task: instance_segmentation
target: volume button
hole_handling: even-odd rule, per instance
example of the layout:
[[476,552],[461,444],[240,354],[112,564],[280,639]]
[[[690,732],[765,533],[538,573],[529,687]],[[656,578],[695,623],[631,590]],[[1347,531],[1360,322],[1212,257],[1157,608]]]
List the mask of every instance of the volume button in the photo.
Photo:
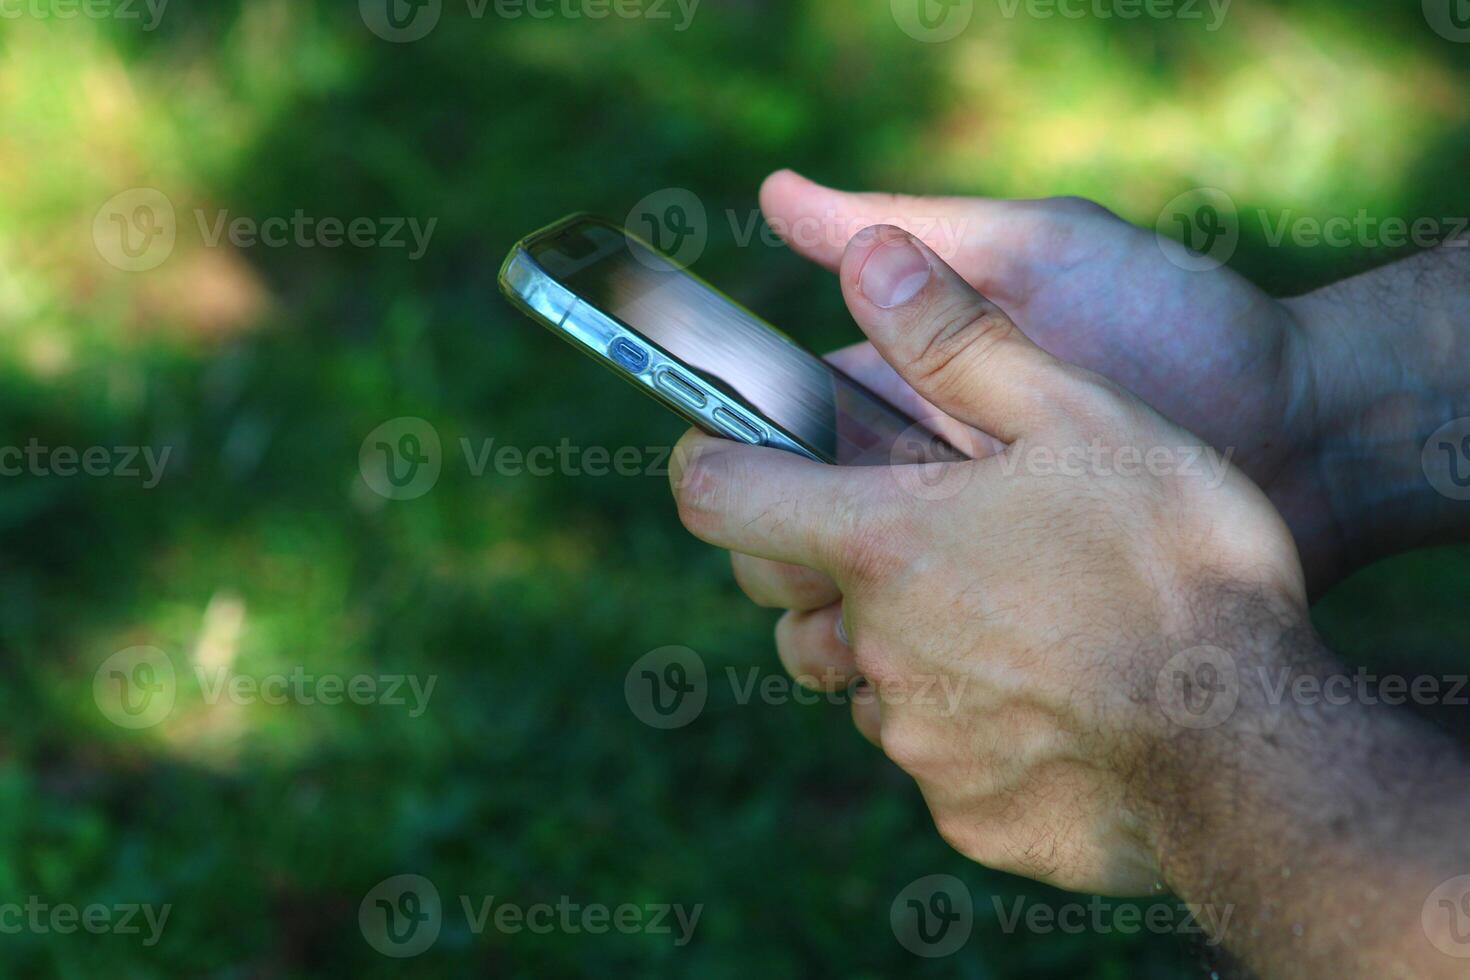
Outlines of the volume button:
[[685,378],[672,370],[663,369],[655,377],[655,383],[659,388],[687,405],[696,408],[701,408],[707,403],[704,394]]
[[763,443],[763,434],[759,428],[744,418],[725,408],[716,408],[713,414],[715,422],[719,425],[731,436],[741,441],[754,445],[759,445]]

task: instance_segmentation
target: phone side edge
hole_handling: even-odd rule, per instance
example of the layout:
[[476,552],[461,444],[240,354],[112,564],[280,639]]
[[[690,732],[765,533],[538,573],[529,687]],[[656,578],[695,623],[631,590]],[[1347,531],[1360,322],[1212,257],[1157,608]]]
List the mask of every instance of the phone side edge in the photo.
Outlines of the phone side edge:
[[[696,371],[647,338],[591,306],[541,268],[524,247],[527,243],[582,216],[572,216],[531,235],[514,246],[502,266],[497,279],[502,293],[519,310],[681,418],[711,435],[749,443],[718,423],[714,413],[721,408],[757,422],[760,444],[796,453],[819,462],[833,462],[820,457],[743,402],[731,402],[726,394],[707,384]],[[703,414],[669,395],[654,381],[660,371],[673,370],[704,394]],[[633,372],[610,356],[606,347],[616,339],[625,339],[651,352],[645,371]]]

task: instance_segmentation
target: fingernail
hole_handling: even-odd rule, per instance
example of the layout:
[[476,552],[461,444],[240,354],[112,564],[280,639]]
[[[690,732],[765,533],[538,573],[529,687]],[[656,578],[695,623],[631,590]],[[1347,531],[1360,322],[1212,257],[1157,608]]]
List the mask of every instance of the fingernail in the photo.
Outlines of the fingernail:
[[925,286],[929,280],[931,272],[927,258],[906,238],[892,240],[876,248],[866,261],[861,274],[861,290],[868,300],[883,309],[891,309],[912,300]]
[[840,613],[836,622],[835,631],[838,641],[845,646],[850,646],[850,642],[845,623],[845,619]]

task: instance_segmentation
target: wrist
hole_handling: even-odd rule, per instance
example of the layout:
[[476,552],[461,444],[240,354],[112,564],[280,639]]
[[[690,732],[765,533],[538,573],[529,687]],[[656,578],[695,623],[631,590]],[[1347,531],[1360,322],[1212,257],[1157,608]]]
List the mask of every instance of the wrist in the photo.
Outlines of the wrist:
[[1467,868],[1467,847],[1449,830],[1470,806],[1470,776],[1458,748],[1403,709],[1386,707],[1354,680],[1316,638],[1302,609],[1261,595],[1224,596],[1207,609],[1210,643],[1229,654],[1234,673],[1195,678],[1231,695],[1231,709],[1204,726],[1178,725],[1157,727],[1129,787],[1131,805],[1166,887],[1188,903],[1231,912],[1229,934],[1215,937],[1262,971],[1273,953],[1286,952],[1288,962],[1360,966],[1381,953],[1420,943],[1419,912],[1435,885]]
[[1422,545],[1462,539],[1470,532],[1470,505],[1446,495],[1425,472],[1425,444],[1447,423],[1470,415],[1470,276],[1470,264],[1459,254],[1447,257],[1433,253],[1284,302],[1297,326],[1304,459],[1300,478],[1312,484],[1313,513],[1290,515],[1294,526],[1306,528],[1303,559],[1309,567],[1329,567],[1323,585],[1377,558]]
[[1221,831],[1220,821],[1238,820],[1238,803],[1226,802],[1237,782],[1267,791],[1255,771],[1264,760],[1261,745],[1273,744],[1272,779],[1305,768],[1294,744],[1277,744],[1291,693],[1279,684],[1281,670],[1300,670],[1309,663],[1321,671],[1306,609],[1297,599],[1257,587],[1217,584],[1198,592],[1190,603],[1193,628],[1166,641],[1149,677],[1139,676],[1135,699],[1149,705],[1132,757],[1135,766],[1128,790],[1144,836],[1163,869],[1209,855],[1209,840]]

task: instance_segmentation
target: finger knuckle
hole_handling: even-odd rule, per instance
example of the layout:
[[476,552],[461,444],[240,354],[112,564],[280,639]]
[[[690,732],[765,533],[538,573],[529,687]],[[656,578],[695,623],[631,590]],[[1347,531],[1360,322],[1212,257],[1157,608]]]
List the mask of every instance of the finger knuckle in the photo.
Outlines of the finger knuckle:
[[912,724],[885,718],[881,734],[882,747],[885,754],[893,763],[913,776],[925,770],[933,755],[933,751],[928,734]]
[[990,852],[983,834],[979,833],[974,822],[960,813],[942,811],[934,814],[935,828],[942,840],[954,850],[983,864],[994,867],[984,856]]
[[941,393],[949,386],[966,383],[966,375],[983,368],[998,347],[1013,338],[1015,329],[1011,320],[998,308],[987,305],[978,311],[968,302],[962,306],[942,312],[936,319],[933,330],[913,363],[919,380],[931,390]]
[[1114,212],[1098,202],[1092,199],[1076,195],[1062,195],[1046,198],[1046,202],[1053,210],[1077,217],[1115,217]]

